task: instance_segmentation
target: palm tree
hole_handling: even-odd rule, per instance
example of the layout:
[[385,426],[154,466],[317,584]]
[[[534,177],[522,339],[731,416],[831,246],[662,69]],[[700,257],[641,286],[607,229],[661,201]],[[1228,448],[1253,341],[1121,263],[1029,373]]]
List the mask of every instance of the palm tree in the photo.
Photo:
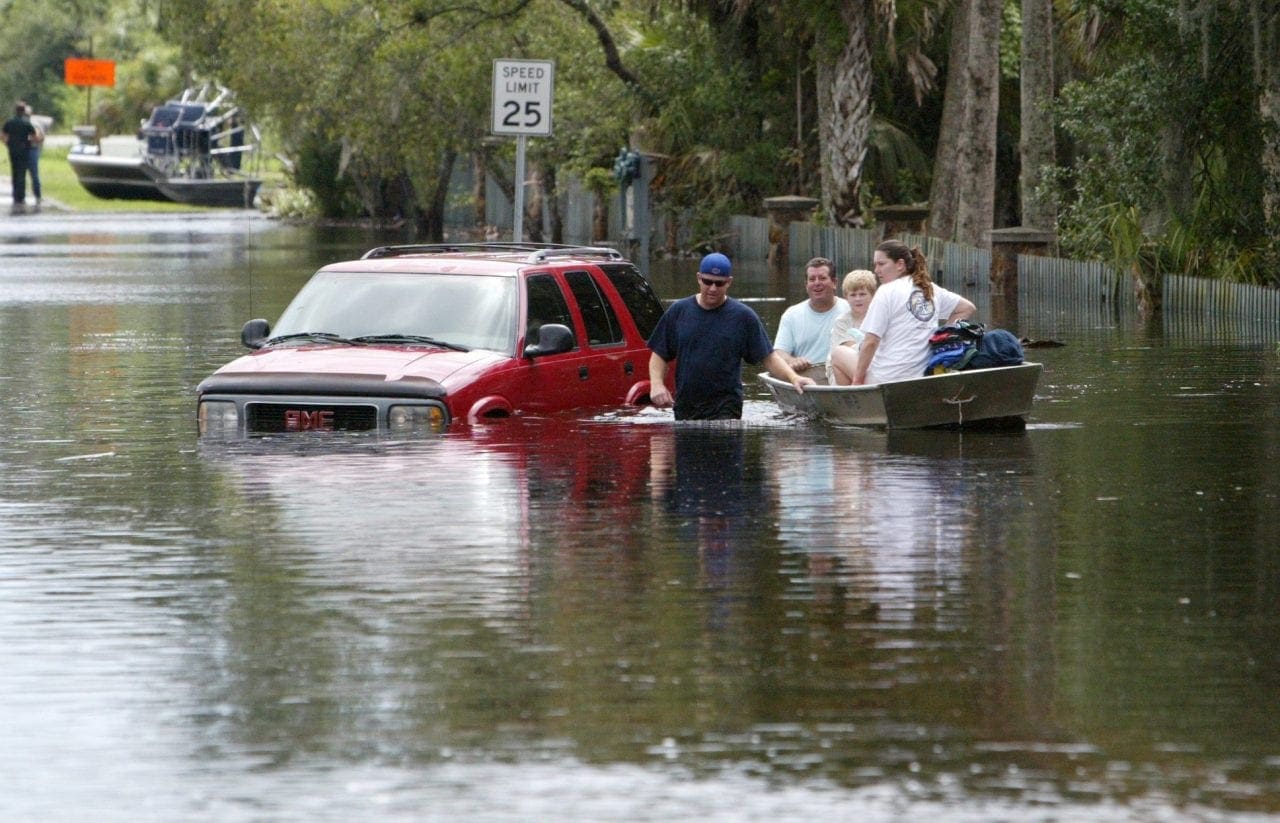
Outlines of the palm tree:
[[950,0],[820,0],[807,4],[813,34],[822,209],[830,221],[838,225],[855,225],[861,222],[863,169],[872,138],[875,115],[872,92],[874,43],[879,43],[888,62],[906,72],[918,101],[932,86],[937,69],[924,50]]
[[999,73],[999,38],[1002,4],[999,0],[960,0],[952,20],[947,83],[930,199],[929,234],[975,246],[987,243],[986,233],[994,226],[995,160]]
[[1051,106],[1055,94],[1053,0],[1022,0],[1022,42],[1020,76],[1020,194],[1023,225],[1051,230],[1057,225],[1053,198],[1043,191],[1046,175],[1056,162],[1054,119]]

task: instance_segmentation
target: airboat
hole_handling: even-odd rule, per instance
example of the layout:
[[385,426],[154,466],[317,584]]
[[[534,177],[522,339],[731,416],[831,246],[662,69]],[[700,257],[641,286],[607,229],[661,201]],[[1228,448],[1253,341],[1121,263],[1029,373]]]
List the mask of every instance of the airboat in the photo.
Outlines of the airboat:
[[134,136],[110,136],[99,139],[93,127],[76,127],[78,139],[67,158],[83,187],[97,197],[112,199],[139,199],[169,201],[199,206],[251,207],[261,184],[257,169],[261,133],[245,117],[229,89],[210,83],[185,89],[182,94],[153,109]]

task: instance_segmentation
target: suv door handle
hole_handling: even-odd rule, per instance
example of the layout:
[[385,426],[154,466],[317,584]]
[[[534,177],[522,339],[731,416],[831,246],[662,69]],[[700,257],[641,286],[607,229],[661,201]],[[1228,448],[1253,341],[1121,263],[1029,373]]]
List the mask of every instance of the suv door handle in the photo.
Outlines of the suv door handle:
[[588,379],[588,367],[582,364],[579,368],[578,372],[580,380],[584,380]]

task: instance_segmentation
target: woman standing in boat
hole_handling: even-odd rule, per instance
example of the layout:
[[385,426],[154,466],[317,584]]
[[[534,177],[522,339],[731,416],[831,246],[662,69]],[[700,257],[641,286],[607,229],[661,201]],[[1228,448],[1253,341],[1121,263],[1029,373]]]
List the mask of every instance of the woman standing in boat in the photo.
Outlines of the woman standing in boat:
[[918,248],[909,248],[899,240],[886,240],[877,247],[874,254],[874,270],[881,283],[870,303],[861,326],[864,335],[853,377],[853,384],[872,384],[923,377],[930,355],[929,338],[943,321],[948,324],[970,317],[977,309],[969,300],[931,282],[924,253]]

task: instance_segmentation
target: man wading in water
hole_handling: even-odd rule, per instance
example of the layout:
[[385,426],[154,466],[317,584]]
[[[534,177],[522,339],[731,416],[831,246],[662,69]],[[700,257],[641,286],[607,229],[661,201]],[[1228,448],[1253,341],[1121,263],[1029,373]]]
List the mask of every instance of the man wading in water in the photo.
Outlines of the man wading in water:
[[[649,365],[651,402],[658,407],[674,406],[675,420],[741,419],[743,404],[741,362],[760,363],[776,378],[787,380],[800,392],[815,381],[797,374],[771,345],[763,324],[752,308],[727,296],[732,279],[730,261],[724,254],[712,253],[702,259],[697,276],[699,293],[674,302],[665,312],[648,340],[652,353]],[[673,359],[676,363],[676,388],[674,399],[665,382],[668,366]]]

